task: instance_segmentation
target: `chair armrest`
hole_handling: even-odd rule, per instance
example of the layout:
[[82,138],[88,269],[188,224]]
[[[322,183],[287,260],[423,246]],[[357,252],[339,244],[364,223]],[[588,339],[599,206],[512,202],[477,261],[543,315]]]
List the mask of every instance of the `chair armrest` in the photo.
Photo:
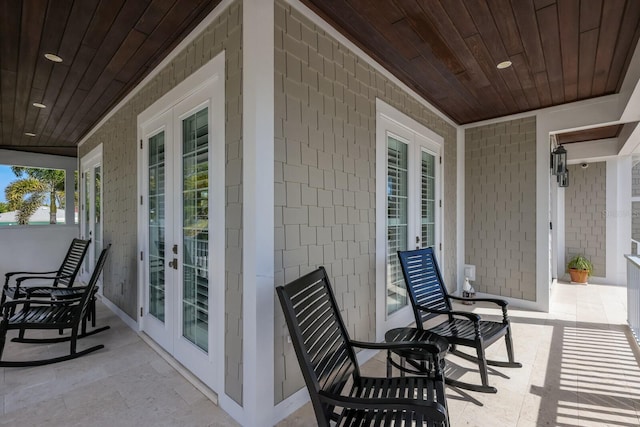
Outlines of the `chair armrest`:
[[36,279],[37,280],[53,280],[60,279],[69,278],[72,276],[70,275],[59,275],[55,276],[28,276],[20,277],[16,279],[16,286],[19,287],[22,283],[23,281],[28,280]]
[[58,272],[57,269],[56,271],[38,272],[11,272],[5,273],[5,277],[8,278],[14,275],[36,275],[53,274]]
[[327,404],[334,406],[352,409],[363,409],[391,411],[410,411],[419,413],[425,415],[429,420],[440,421],[445,421],[447,412],[443,405],[437,402],[423,401],[404,398],[361,398],[351,397],[334,394],[321,390],[319,394],[320,399]]
[[444,343],[432,342],[410,341],[383,342],[381,343],[363,342],[350,340],[350,344],[355,347],[368,349],[381,350],[423,349],[432,354],[437,355],[444,351],[448,350],[448,344],[445,346],[441,345]]
[[468,298],[450,295],[448,295],[448,298],[456,300],[464,301],[483,302],[488,302],[493,303],[500,306],[501,307],[506,307],[508,306],[508,302],[504,300],[500,299],[492,298]]
[[[36,301],[34,300],[30,300],[31,296],[35,293],[41,291],[46,291],[50,294],[60,290],[60,289],[56,287],[38,286],[31,287],[27,287],[23,289],[27,295],[27,299],[31,301]],[[57,301],[63,301],[67,303],[82,299],[82,292],[74,295],[65,296],[67,297],[57,299]]]
[[469,320],[474,321],[472,322],[477,323],[481,320],[480,316],[474,313],[457,311],[441,310],[430,309],[426,307],[422,306],[417,306],[417,309],[429,313],[443,315],[455,315],[465,317]]

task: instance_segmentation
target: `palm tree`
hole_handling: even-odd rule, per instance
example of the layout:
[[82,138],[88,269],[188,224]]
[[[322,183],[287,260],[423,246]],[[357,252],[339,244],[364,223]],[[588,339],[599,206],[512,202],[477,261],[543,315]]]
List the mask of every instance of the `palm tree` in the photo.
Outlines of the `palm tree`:
[[[50,223],[55,225],[56,221],[57,203],[58,197],[64,193],[65,172],[63,170],[30,168],[26,167],[12,166],[12,172],[19,178],[23,178],[10,183],[5,190],[5,194],[10,208],[17,210],[16,218],[19,224],[28,224],[29,219],[42,204],[47,194],[49,195],[50,209]],[[24,179],[22,175],[26,175]]]

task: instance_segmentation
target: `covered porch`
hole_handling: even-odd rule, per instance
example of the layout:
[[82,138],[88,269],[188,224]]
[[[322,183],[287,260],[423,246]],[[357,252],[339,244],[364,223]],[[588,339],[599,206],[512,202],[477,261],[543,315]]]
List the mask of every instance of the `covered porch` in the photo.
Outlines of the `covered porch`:
[[[447,393],[452,425],[525,427],[542,426],[630,426],[640,424],[640,354],[626,323],[626,289],[620,286],[591,284],[584,286],[560,282],[552,289],[550,313],[513,309],[511,317],[514,331],[516,357],[524,364],[521,370],[490,368],[491,382],[500,390],[495,395],[469,392],[449,387]],[[107,308],[99,305],[98,325],[111,324],[110,330],[81,342],[80,346],[89,346],[93,341],[104,343],[106,349],[75,361],[49,366],[20,369],[0,368],[0,425],[85,425],[232,426],[239,425],[179,373],[174,362],[168,362]],[[29,357],[39,352],[64,352],[67,347],[8,343],[6,354],[12,358]],[[312,407],[308,404],[278,424],[282,426],[309,426],[315,423]],[[367,375],[385,375],[385,354],[378,354],[363,366]],[[467,370],[473,367],[455,357],[449,363],[453,375],[478,375]],[[489,351],[503,356],[503,347],[495,344]],[[486,308],[476,307],[475,312],[499,315]]]

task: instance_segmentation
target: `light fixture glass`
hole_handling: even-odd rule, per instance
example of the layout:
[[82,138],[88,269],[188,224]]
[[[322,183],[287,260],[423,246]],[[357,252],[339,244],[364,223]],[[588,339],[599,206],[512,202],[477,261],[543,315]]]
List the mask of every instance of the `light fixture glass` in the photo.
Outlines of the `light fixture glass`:
[[553,152],[552,161],[552,171],[553,175],[560,175],[564,173],[567,169],[567,152],[565,148],[560,144]]
[[44,109],[45,107],[46,109],[46,105],[45,105],[41,103],[34,102],[32,105],[35,107]]
[[558,177],[558,183],[559,187],[568,187],[569,185],[569,171],[567,168],[563,174],[559,174]]
[[27,132],[25,132],[25,135],[31,137],[35,137],[36,135],[35,133]]
[[55,54],[51,53],[48,53],[44,55],[45,58],[53,62],[59,63],[64,61],[63,60],[60,56],[59,56]]
[[504,69],[509,68],[512,64],[512,62],[508,60],[498,63],[496,67],[499,69]]

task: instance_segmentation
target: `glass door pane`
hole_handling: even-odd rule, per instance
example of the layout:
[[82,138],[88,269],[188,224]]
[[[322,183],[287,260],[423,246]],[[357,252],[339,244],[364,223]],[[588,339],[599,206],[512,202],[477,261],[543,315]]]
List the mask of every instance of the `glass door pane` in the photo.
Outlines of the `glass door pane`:
[[436,243],[435,239],[436,205],[435,195],[436,191],[435,182],[436,178],[435,165],[435,157],[427,152],[422,151],[421,166],[421,219],[420,230],[422,247],[433,247]]
[[183,141],[183,180],[182,184],[183,214],[182,234],[183,238],[183,319],[183,336],[204,351],[208,351],[208,320],[209,316],[208,297],[208,283],[209,227],[208,211],[209,201],[208,168],[208,107],[182,120]]
[[93,187],[94,191],[94,200],[93,204],[94,216],[94,246],[93,244],[94,252],[94,256],[92,262],[93,265],[98,259],[103,246],[102,243],[101,218],[101,196],[102,192],[101,188],[101,166],[99,165],[94,168],[94,183]]
[[149,220],[148,227],[149,240],[148,244],[149,252],[148,262],[149,278],[149,313],[164,323],[165,317],[165,209],[165,135],[163,131],[150,138],[149,139],[148,180],[148,216]]
[[[84,172],[84,229],[85,227],[84,233],[85,239],[93,238],[91,231],[90,221],[91,217],[91,191],[92,187],[91,184],[90,169]],[[90,257],[86,256],[84,260],[84,271],[87,272],[93,271],[90,264]]]
[[403,307],[407,304],[407,296],[404,280],[397,255],[397,250],[406,250],[408,246],[407,238],[408,234],[408,145],[389,136],[388,141],[387,186],[387,314],[391,314]]

